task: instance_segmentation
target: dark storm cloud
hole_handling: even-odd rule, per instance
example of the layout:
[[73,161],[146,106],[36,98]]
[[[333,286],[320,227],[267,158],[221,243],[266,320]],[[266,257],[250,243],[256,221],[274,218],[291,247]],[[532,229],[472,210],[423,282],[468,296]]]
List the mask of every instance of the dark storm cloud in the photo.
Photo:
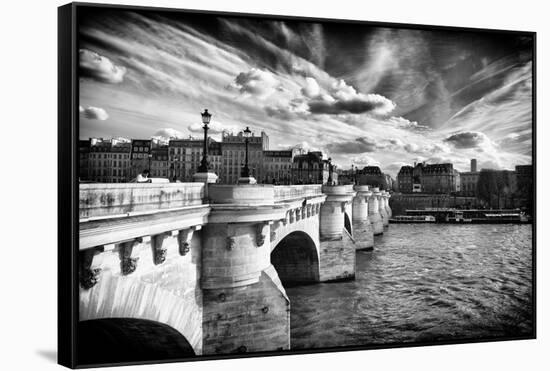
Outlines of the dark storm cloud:
[[454,145],[457,148],[465,149],[470,148],[475,148],[479,147],[483,144],[486,143],[487,139],[486,135],[480,132],[460,132],[462,133],[457,133],[447,137],[444,141]]
[[532,41],[516,35],[475,32],[460,32],[377,28],[365,35],[367,47],[363,56],[362,67],[347,79],[363,91],[374,91],[397,103],[396,115],[436,128],[441,126],[451,117],[467,105],[481,98],[504,83],[511,70],[526,63],[531,59]]
[[79,68],[80,76],[85,77],[89,77],[101,82],[114,84],[122,82],[126,71],[125,67],[115,65],[110,59],[95,52],[84,49],[79,49]]
[[385,104],[385,102],[365,99],[350,99],[352,100],[330,102],[320,101],[322,100],[309,102],[309,109],[311,113],[318,114],[341,114],[346,113],[359,114],[372,111],[378,108],[382,108]]
[[375,152],[379,148],[375,140],[371,138],[365,137],[361,137],[351,141],[347,141],[327,144],[327,149],[332,152],[337,153],[355,154],[369,152]]

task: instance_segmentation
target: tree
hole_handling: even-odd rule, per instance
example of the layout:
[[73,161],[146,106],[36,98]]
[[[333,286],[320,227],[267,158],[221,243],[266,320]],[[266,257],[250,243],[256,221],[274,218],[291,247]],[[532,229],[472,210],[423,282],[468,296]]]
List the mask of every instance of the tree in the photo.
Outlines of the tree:
[[487,170],[483,169],[480,173],[477,188],[478,197],[489,204],[491,207],[495,206],[500,209],[500,203],[501,195],[506,194],[506,189],[510,188],[508,176],[505,171]]

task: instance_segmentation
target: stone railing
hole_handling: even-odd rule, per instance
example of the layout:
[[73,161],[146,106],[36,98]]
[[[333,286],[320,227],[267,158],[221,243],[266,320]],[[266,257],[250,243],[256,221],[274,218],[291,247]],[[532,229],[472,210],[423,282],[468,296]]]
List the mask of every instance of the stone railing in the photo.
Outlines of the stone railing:
[[303,198],[318,196],[322,195],[322,187],[319,183],[314,185],[301,185],[279,186],[274,186],[274,194],[275,202],[279,202],[293,200]]
[[252,184],[209,184],[208,193],[209,202],[212,204],[230,204],[251,205],[272,205],[274,202],[274,185]]
[[196,205],[201,205],[205,196],[205,188],[204,183],[194,183],[144,184],[130,183],[114,184],[82,184],[79,188],[79,216],[81,220],[110,216],[120,216],[164,210]]

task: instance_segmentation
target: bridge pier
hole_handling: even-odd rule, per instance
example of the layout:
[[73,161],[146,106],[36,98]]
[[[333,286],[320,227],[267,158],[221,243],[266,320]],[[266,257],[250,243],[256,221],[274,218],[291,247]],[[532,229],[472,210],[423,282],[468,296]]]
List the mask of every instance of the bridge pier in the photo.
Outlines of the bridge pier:
[[383,234],[383,230],[384,231],[382,218],[380,212],[379,202],[379,198],[380,192],[378,187],[373,187],[371,195],[368,199],[368,216],[373,228],[373,232],[374,236]]
[[368,199],[372,194],[367,185],[357,185],[353,188],[357,193],[353,200],[353,234],[356,244],[356,250],[372,250],[374,246],[374,232],[372,224],[369,219],[368,210]]
[[331,186],[326,185],[322,187],[323,193],[328,196],[321,207],[320,234],[320,250],[319,254],[320,264],[320,281],[331,281],[347,279],[351,279],[355,277],[355,241],[351,234],[351,223],[352,217],[349,213],[351,203],[356,193],[351,185]]
[[389,192],[386,192],[385,205],[386,211],[389,218],[393,217],[392,216],[392,211],[389,205],[389,199],[391,196]]
[[241,185],[210,185],[209,193],[212,209],[205,230],[203,244],[202,277],[201,286],[203,290],[203,354],[221,354],[290,349],[290,303],[282,284],[270,260],[270,230],[272,221],[286,219],[286,209],[273,204],[273,188],[254,185],[243,184]]
[[385,191],[380,191],[378,194],[379,213],[381,217],[382,221],[383,228],[387,228],[389,225],[389,220],[385,205]]

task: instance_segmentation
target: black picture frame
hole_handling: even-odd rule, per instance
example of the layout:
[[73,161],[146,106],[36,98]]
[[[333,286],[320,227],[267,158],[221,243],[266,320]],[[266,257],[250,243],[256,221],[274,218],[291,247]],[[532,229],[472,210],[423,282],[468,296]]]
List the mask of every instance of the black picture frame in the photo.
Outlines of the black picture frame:
[[[536,259],[537,199],[536,181],[537,177],[536,140],[536,84],[537,80],[536,41],[536,32],[438,26],[414,24],[394,23],[259,14],[136,6],[76,2],[58,7],[58,201],[58,363],[69,368],[79,368],[194,361],[304,354],[392,348],[487,342],[515,340],[536,339],[537,319],[536,304],[536,275],[537,263]],[[108,363],[100,364],[82,364],[78,362],[77,355],[78,334],[76,328],[78,320],[78,265],[79,227],[78,223],[79,207],[78,161],[79,115],[78,40],[78,11],[82,8],[101,8],[117,10],[130,10],[195,14],[207,14],[215,16],[242,17],[253,19],[287,20],[311,22],[341,23],[425,30],[460,31],[524,35],[533,38],[532,133],[533,197],[532,295],[533,301],[533,332],[528,336],[511,337],[499,339],[448,340],[432,342],[362,346],[355,346],[298,350],[261,352],[220,355],[207,355],[189,358],[149,361]]]

